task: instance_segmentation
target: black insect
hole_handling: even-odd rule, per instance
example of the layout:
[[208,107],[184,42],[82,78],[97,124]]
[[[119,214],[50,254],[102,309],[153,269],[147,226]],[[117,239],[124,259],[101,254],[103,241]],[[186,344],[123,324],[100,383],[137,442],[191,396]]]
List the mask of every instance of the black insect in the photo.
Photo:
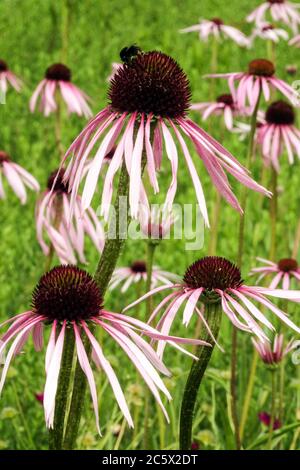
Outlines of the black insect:
[[133,61],[132,60],[136,58],[138,54],[142,53],[142,52],[141,48],[136,45],[132,45],[128,47],[124,47],[120,52],[120,57],[123,62],[127,64],[129,64]]

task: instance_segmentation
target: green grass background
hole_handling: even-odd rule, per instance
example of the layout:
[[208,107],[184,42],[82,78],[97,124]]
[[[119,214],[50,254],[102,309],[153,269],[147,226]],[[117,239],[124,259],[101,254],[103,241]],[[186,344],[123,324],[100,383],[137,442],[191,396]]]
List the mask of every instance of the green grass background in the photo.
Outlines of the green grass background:
[[[107,78],[111,70],[111,63],[118,60],[121,47],[137,43],[145,50],[159,49],[177,59],[190,78],[194,102],[209,100],[209,81],[201,77],[210,70],[211,44],[199,42],[197,34],[178,34],[179,29],[196,23],[199,17],[219,17],[250,34],[250,26],[244,23],[244,18],[259,2],[213,0],[162,0],[155,2],[148,0],[86,0],[72,3],[69,21],[69,42],[67,64],[72,69],[74,82],[93,98],[93,109],[95,113],[106,104]],[[59,157],[54,138],[54,117],[45,118],[38,113],[30,114],[28,107],[30,96],[49,65],[60,60],[62,19],[64,14],[64,1],[0,0],[0,57],[8,62],[11,69],[24,80],[25,86],[20,96],[13,90],[9,91],[6,104],[0,107],[0,148],[10,153],[14,160],[31,172],[44,188],[49,173],[58,166]],[[0,321],[29,308],[32,290],[42,273],[45,261],[35,236],[34,210],[36,194],[28,192],[28,203],[23,207],[8,188],[6,201],[0,201]],[[42,408],[33,395],[41,391],[45,380],[43,354],[35,353],[30,341],[22,355],[14,360],[0,403],[0,449],[47,448],[47,432],[44,425]],[[123,421],[104,377],[97,373],[101,420],[104,435],[101,440],[96,433],[90,401],[86,402],[78,443],[80,448],[138,448],[142,446],[144,388],[128,361],[110,339],[104,338],[105,353],[119,372],[134,414],[139,420],[134,433],[126,428],[121,443],[116,435]],[[230,324],[224,319],[220,340],[225,349],[225,354],[215,351],[200,394],[194,432],[195,438],[203,449],[228,449],[234,446],[231,423],[228,416],[230,347]],[[153,404],[152,448],[177,448],[177,427],[181,396],[191,360],[170,349],[166,356],[166,363],[175,375],[166,381],[174,397],[170,407],[171,425],[165,426],[161,415],[157,418]],[[278,253],[281,258],[290,255],[299,212],[299,165],[289,166],[284,158],[279,180],[280,188],[278,227]],[[254,265],[256,256],[268,257],[270,229],[267,200],[252,192],[249,199],[246,222],[245,257],[242,276],[247,280],[248,269]],[[185,240],[166,240],[157,250],[155,262],[163,268],[182,275],[189,263],[206,254],[210,233],[206,230],[204,248],[197,252],[185,251]],[[269,410],[269,377],[261,363],[258,370],[245,438],[245,447],[250,446],[267,431],[258,422],[257,413],[264,409]],[[254,49],[244,50],[229,40],[221,43],[219,48],[218,71],[223,72],[244,70],[251,59],[266,56],[266,43],[257,39]],[[218,254],[234,260],[237,247],[238,214],[224,202],[221,209]],[[297,386],[296,369],[288,359],[286,378],[286,406],[284,425],[294,423]],[[239,394],[243,397],[253,348],[248,336],[241,334],[239,348]],[[218,120],[213,120],[212,133],[244,163],[247,145],[230,134],[223,133]],[[286,64],[299,64],[299,51],[282,43],[277,48],[277,75],[291,82],[285,71]],[[180,165],[177,203],[193,203],[196,197],[183,160]],[[72,116],[63,123],[63,144],[67,148],[85,124],[84,119]],[[145,245],[142,241],[128,241],[119,265],[126,265],[135,259],[144,257]],[[106,299],[106,307],[118,311],[136,297],[135,289],[123,295],[116,293]],[[203,183],[211,219],[214,196],[210,181],[200,160],[194,155],[196,164]],[[94,273],[98,257],[92,245],[88,243],[87,255],[89,272]],[[178,316],[172,333],[193,336],[194,323],[185,331]],[[170,178],[167,159],[160,176],[163,193]],[[293,430],[283,435],[281,446],[289,449],[293,438]],[[255,178],[260,179],[261,161],[258,156],[251,169]],[[217,94],[226,93],[226,81],[218,80],[215,85]],[[145,312],[141,308],[132,313],[142,318]],[[232,180],[236,194],[240,193],[241,187]],[[299,312],[295,307],[290,313],[299,320]],[[200,124],[200,117],[196,112],[193,117]]]

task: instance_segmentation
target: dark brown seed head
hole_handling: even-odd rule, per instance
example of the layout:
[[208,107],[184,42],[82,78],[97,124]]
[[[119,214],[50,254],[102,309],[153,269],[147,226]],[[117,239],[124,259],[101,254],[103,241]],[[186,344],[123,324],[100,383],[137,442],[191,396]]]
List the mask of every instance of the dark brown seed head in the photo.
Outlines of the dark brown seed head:
[[281,4],[285,2],[285,0],[268,0],[268,3],[273,4],[277,4],[275,3],[280,4]]
[[87,320],[98,315],[102,307],[102,296],[96,283],[92,277],[85,271],[74,266],[68,265],[62,265],[55,268],[43,275],[33,292],[32,299],[32,306],[33,310],[36,314],[45,316],[47,320],[52,321],[74,321]]
[[293,125],[295,120],[295,114],[292,106],[289,104],[281,100],[274,102],[267,108],[266,114],[266,120],[269,124],[284,125]]
[[0,72],[3,72],[8,70],[8,68],[7,64],[4,60],[0,59]]
[[46,79],[58,81],[71,81],[71,71],[68,67],[63,64],[59,63],[56,63],[47,68],[46,73],[45,75]]
[[248,66],[248,70],[249,74],[259,76],[269,77],[273,76],[275,72],[275,68],[272,62],[268,60],[264,59],[256,59],[252,61],[251,61]]
[[3,163],[4,162],[10,161],[10,156],[5,152],[0,150],[0,167]]
[[223,103],[229,106],[233,107],[234,103],[233,99],[231,94],[223,94],[218,97],[216,101],[219,103]]
[[155,116],[174,118],[184,117],[190,105],[191,94],[189,81],[186,75],[176,61],[167,55],[156,51],[138,54],[133,60],[128,63],[123,64],[118,70],[111,80],[108,97],[113,111],[120,113],[132,113],[134,112],[148,114],[152,113]]
[[278,263],[278,269],[284,272],[296,271],[298,267],[298,265],[297,260],[290,258],[283,258],[285,259],[281,259]]
[[146,263],[142,260],[138,260],[134,262],[133,262],[131,266],[131,270],[135,273],[146,273],[147,271]]
[[183,281],[188,287],[196,289],[202,287],[208,291],[212,291],[216,289],[224,290],[231,288],[237,288],[243,283],[239,268],[225,258],[214,256],[209,256],[198,260],[188,267],[184,276]]
[[64,182],[64,179],[65,171],[63,168],[59,170],[58,169],[54,170],[50,175],[47,182],[47,187],[49,190],[53,190],[52,189],[56,192],[64,193],[68,193],[68,184]]
[[262,29],[263,32],[272,30],[274,29],[274,25],[270,24],[267,24],[263,26]]
[[211,21],[217,25],[219,27],[223,25],[224,24],[223,20],[220,19],[220,18],[214,17],[216,18],[212,18]]

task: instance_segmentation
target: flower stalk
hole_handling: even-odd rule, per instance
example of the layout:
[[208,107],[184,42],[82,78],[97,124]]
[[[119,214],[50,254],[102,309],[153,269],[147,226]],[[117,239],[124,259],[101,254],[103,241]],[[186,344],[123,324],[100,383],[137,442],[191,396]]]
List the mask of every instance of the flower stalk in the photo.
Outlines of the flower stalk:
[[[192,443],[192,428],[196,402],[200,385],[210,360],[214,347],[214,342],[211,347],[203,346],[198,346],[196,353],[198,360],[194,360],[186,383],[181,407],[180,420],[179,441],[181,450],[190,450]],[[220,302],[215,302],[205,304],[205,310],[207,321],[213,335],[217,339],[220,327],[222,310]],[[205,328],[203,330],[202,340],[207,341],[211,341],[211,337]]]
[[[231,410],[235,433],[236,448],[239,450],[241,447],[240,428],[238,414],[237,379],[237,357],[238,335],[237,330],[234,326],[232,329],[231,354],[231,379],[230,383],[231,399]],[[241,202],[241,207],[243,212],[240,216],[238,242],[237,264],[240,268],[242,265],[244,249],[245,223],[245,211],[246,209],[248,192],[246,187],[243,187]],[[255,149],[255,136],[257,120],[257,116],[261,95],[261,88],[256,103],[251,119],[251,124],[247,156],[246,167],[249,168]]]
[[65,424],[65,418],[69,394],[70,384],[74,353],[75,341],[73,330],[67,327],[66,330],[62,359],[58,383],[55,405],[54,426],[49,432],[49,450],[61,450],[63,441]]

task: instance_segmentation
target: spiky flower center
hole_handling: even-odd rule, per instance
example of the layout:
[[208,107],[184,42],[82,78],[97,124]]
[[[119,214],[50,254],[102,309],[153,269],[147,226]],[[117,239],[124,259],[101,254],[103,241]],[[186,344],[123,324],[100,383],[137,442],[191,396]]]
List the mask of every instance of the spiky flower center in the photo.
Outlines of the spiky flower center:
[[243,283],[239,268],[225,258],[214,256],[207,256],[193,263],[186,271],[183,280],[186,285],[191,288],[204,288],[209,291],[213,291],[216,289],[224,290],[231,288],[236,289]]
[[295,118],[295,114],[292,106],[289,104],[281,100],[274,102],[268,107],[266,113],[266,120],[269,124],[286,125],[290,125],[294,124]]
[[45,75],[46,79],[58,81],[71,81],[71,71],[68,67],[63,64],[59,63],[56,63],[47,68]]
[[8,68],[7,64],[4,60],[0,59],[0,72],[4,72],[4,71],[8,70]]
[[289,75],[293,75],[292,76],[296,74],[298,69],[297,66],[298,65],[287,65],[286,67],[286,71]]
[[211,19],[212,22],[219,27],[223,25],[224,24],[223,20],[219,19],[221,18],[215,17]]
[[267,1],[271,4],[281,4],[285,2],[285,0],[269,0]]
[[117,112],[153,114],[155,116],[174,118],[184,117],[190,105],[191,94],[189,80],[184,72],[175,60],[167,55],[157,51],[152,51],[145,53],[140,53],[129,62],[122,65],[113,77],[111,81],[108,96],[113,111]]
[[234,103],[233,99],[231,94],[222,94],[224,95],[220,95],[217,99],[217,102],[220,103],[224,103],[224,104],[229,106],[232,107]]
[[262,30],[263,32],[272,30],[274,29],[274,25],[270,24],[268,24],[264,26],[263,25]]
[[146,263],[142,260],[138,260],[134,262],[133,262],[131,266],[131,270],[135,273],[146,273],[147,271]]
[[298,264],[297,260],[290,258],[283,258],[285,259],[281,259],[278,263],[278,266],[279,270],[285,272],[296,271],[298,268]]
[[273,76],[275,72],[275,68],[272,62],[266,59],[256,59],[252,61],[251,61],[248,66],[248,70],[249,74],[259,76],[269,77]]
[[87,320],[98,315],[102,305],[102,296],[96,283],[90,275],[83,270],[71,265],[62,265],[54,268],[42,276],[39,282],[33,291],[32,300],[32,306],[33,310],[36,314],[45,316],[51,322],[55,320],[60,321],[66,320],[73,321]]
[[68,184],[64,182],[64,179],[65,171],[63,168],[59,170],[58,169],[54,170],[50,175],[47,182],[47,188],[50,190],[54,190],[55,192],[68,193]]
[[4,151],[0,151],[0,167],[3,163],[4,162],[8,162],[10,160],[10,156],[5,152]]

